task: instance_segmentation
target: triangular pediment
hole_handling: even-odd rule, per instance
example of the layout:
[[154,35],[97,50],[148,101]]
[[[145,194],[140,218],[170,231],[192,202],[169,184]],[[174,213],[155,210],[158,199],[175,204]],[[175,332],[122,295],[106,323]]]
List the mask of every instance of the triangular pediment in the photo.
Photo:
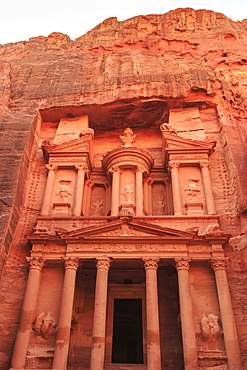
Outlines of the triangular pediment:
[[174,229],[163,227],[156,225],[151,224],[144,222],[137,221],[130,219],[123,218],[104,224],[81,229],[72,232],[64,233],[58,233],[61,238],[67,240],[78,240],[82,239],[86,240],[91,239],[95,239],[119,238],[123,238],[123,240],[130,238],[153,238],[192,239],[195,235],[195,233],[186,232]]
[[43,150],[44,150],[49,154],[54,153],[58,153],[69,152],[67,153],[74,152],[72,153],[79,152],[84,152],[89,151],[91,142],[91,138],[79,138],[70,141],[59,144],[54,144],[50,143],[49,145],[46,141],[42,145]]
[[82,137],[58,144],[54,144],[51,140],[45,140],[42,144],[42,149],[46,160],[49,161],[49,158],[53,157],[66,157],[71,156],[79,158],[85,156],[89,158],[91,165],[93,162],[92,139],[92,135],[87,135]]
[[188,138],[184,138],[175,134],[163,132],[163,141],[162,148],[164,164],[166,167],[172,155],[172,160],[176,159],[180,161],[185,161],[189,158],[189,161],[198,161],[198,158],[206,160],[211,154],[216,144],[216,141],[210,142],[203,141],[197,140],[193,140]]
[[164,147],[165,145],[166,150],[173,149],[182,149],[187,150],[185,149],[193,150],[191,149],[198,150],[205,150],[210,152],[209,154],[210,154],[216,144],[216,142],[215,141],[211,142],[207,142],[203,141],[190,139],[188,138],[184,138],[180,136],[168,133],[163,133]]

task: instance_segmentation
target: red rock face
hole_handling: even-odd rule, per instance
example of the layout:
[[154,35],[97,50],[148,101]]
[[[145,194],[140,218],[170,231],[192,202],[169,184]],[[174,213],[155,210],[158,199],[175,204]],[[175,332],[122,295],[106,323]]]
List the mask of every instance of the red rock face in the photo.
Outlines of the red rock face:
[[[0,185],[1,267],[2,274],[1,303],[4,312],[1,318],[2,344],[0,359],[0,370],[9,369],[25,290],[28,268],[26,259],[31,248],[24,236],[31,234],[41,210],[46,180],[46,160],[41,149],[41,141],[54,139],[61,120],[88,116],[89,126],[95,130],[94,147],[94,172],[100,168],[105,154],[120,145],[119,138],[125,128],[131,127],[136,135],[137,146],[152,154],[157,168],[161,168],[165,162],[161,149],[165,139],[161,137],[159,126],[166,121],[173,127],[179,138],[207,143],[218,142],[210,155],[210,172],[215,205],[221,231],[232,236],[225,248],[226,256],[230,258],[227,270],[241,352],[245,362],[246,349],[245,340],[247,319],[245,309],[247,303],[246,288],[246,221],[247,203],[246,130],[247,60],[246,55],[247,21],[234,22],[219,13],[205,10],[195,11],[188,7],[160,15],[138,16],[119,23],[115,17],[107,19],[88,33],[73,41],[66,35],[54,33],[46,37],[33,37],[29,41],[0,46],[0,76],[1,82],[0,116],[1,134],[0,138],[1,158]],[[206,288],[203,297],[195,308],[198,328],[204,301],[212,299],[212,313],[217,314],[218,305],[212,273],[204,266],[202,270],[196,263],[191,270],[191,283],[193,300],[197,301],[199,292]],[[196,212],[186,197],[201,197],[197,203],[204,204],[202,179],[198,165],[191,173],[191,182],[184,167],[180,172],[182,204],[188,204],[182,211],[184,216],[189,212]],[[155,176],[160,179],[153,187],[155,195],[152,206],[157,215],[173,216],[173,205],[167,201],[166,212],[159,203],[161,182],[164,187],[165,176],[158,175],[158,169]],[[77,347],[76,333],[72,335],[76,356],[70,355],[71,366],[85,360],[85,369],[89,367],[90,346],[87,333],[82,344],[86,354],[84,360]],[[107,216],[107,209],[97,202],[105,193],[105,188],[99,186],[92,196],[94,206],[90,207],[88,216]],[[56,299],[60,300],[62,271],[55,271],[49,267],[44,274],[43,291],[49,286],[49,276],[54,278]],[[94,274],[89,279],[89,286],[83,286],[89,297],[86,303],[88,310],[84,315],[90,331],[92,327],[93,294],[89,288],[94,286]],[[171,219],[168,227],[184,231],[190,227],[196,228],[198,223],[187,224]],[[163,366],[171,366],[174,345],[170,344]],[[172,304],[165,306],[165,290],[161,298],[161,306],[169,316],[172,312]],[[166,326],[162,318],[161,342],[165,348]],[[182,350],[179,351],[177,363],[173,363],[174,369],[182,365]],[[78,292],[76,299],[78,310],[83,308],[82,298]],[[149,219],[149,222],[165,227],[166,221]],[[54,306],[57,322],[59,305],[51,300],[49,304]],[[41,294],[40,307],[45,306],[45,293]],[[160,275],[169,280],[169,272],[161,270]],[[179,332],[172,339],[181,346]],[[93,226],[92,221],[86,221],[79,227]],[[31,342],[33,346],[43,344],[44,339]],[[168,287],[168,296],[173,299],[172,287]],[[127,174],[123,181],[127,184],[132,175]],[[202,234],[209,224],[200,224]],[[47,330],[45,325],[38,328],[38,333]],[[137,284],[143,282],[143,277],[137,276]],[[175,312],[179,313],[177,300],[175,298]],[[171,198],[171,188],[166,194],[167,199]],[[51,369],[51,358],[45,366]],[[224,350],[221,337],[219,350]],[[78,333],[83,323],[79,319]],[[118,281],[113,273],[112,283]],[[203,341],[200,337],[199,347],[203,347]],[[80,291],[80,281],[75,290]],[[174,316],[171,333],[175,326]],[[196,211],[203,212],[198,205]],[[35,362],[29,367],[39,366]],[[91,271],[91,264],[85,269]]]

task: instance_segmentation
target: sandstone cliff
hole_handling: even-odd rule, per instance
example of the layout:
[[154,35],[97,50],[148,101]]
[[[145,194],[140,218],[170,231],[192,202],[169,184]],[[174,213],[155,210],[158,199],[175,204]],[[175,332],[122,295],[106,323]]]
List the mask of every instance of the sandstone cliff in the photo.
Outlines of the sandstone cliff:
[[[224,232],[232,233],[235,238],[228,248],[232,261],[230,275],[233,292],[233,301],[238,317],[240,334],[244,335],[244,323],[247,319],[246,307],[247,300],[243,286],[246,267],[246,241],[245,237],[247,204],[246,128],[247,106],[247,21],[233,22],[222,14],[210,11],[187,8],[174,10],[162,15],[139,16],[120,22],[115,18],[107,19],[88,33],[73,41],[66,35],[55,33],[48,36],[33,37],[28,41],[0,46],[0,78],[1,82],[0,117],[1,132],[0,141],[1,155],[0,194],[1,261],[4,268],[2,278],[2,300],[5,310],[3,330],[5,337],[0,367],[7,370],[12,350],[18,316],[24,290],[27,268],[25,260],[29,248],[24,236],[32,230],[39,210],[34,189],[39,177],[38,170],[35,178],[29,179],[30,171],[38,143],[36,123],[41,115],[43,121],[51,123],[66,115],[89,114],[90,126],[97,130],[122,127],[123,121],[134,127],[146,127],[157,126],[168,119],[169,113],[197,106],[201,111],[201,120],[205,122],[206,134],[214,135],[214,127],[209,123],[217,120],[220,128],[220,139],[222,143],[217,164],[221,172],[222,187],[218,202],[221,213]],[[25,188],[27,181],[31,184],[32,191]],[[25,213],[26,217],[18,220]],[[246,350],[243,343],[242,350]]]

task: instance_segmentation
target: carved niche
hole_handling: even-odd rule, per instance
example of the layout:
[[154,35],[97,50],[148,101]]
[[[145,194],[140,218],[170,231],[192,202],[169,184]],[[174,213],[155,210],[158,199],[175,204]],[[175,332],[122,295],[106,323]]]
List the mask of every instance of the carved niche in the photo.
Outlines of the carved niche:
[[[103,170],[112,182],[112,192],[114,195],[112,198],[111,211],[111,215],[120,215],[124,216],[131,215],[143,216],[144,205],[137,204],[138,195],[142,192],[141,197],[143,199],[143,179],[148,176],[155,160],[150,153],[145,150],[135,146],[135,142],[136,136],[130,128],[127,128],[120,137],[122,145],[105,154],[102,161]],[[113,180],[115,177],[116,181]]]

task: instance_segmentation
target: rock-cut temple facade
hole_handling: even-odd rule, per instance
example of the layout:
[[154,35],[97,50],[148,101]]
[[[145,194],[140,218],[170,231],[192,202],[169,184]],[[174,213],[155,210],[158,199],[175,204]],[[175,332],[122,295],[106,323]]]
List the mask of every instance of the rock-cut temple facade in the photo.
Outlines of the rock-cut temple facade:
[[247,370],[247,292],[246,288],[247,250],[247,61],[247,20],[234,22],[217,12],[186,8],[160,15],[138,16],[121,22],[111,17],[73,42],[68,36],[57,33],[32,38],[28,41],[0,46],[0,140],[1,155],[0,211],[1,263],[0,370],[48,369],[59,370],[197,370]]

